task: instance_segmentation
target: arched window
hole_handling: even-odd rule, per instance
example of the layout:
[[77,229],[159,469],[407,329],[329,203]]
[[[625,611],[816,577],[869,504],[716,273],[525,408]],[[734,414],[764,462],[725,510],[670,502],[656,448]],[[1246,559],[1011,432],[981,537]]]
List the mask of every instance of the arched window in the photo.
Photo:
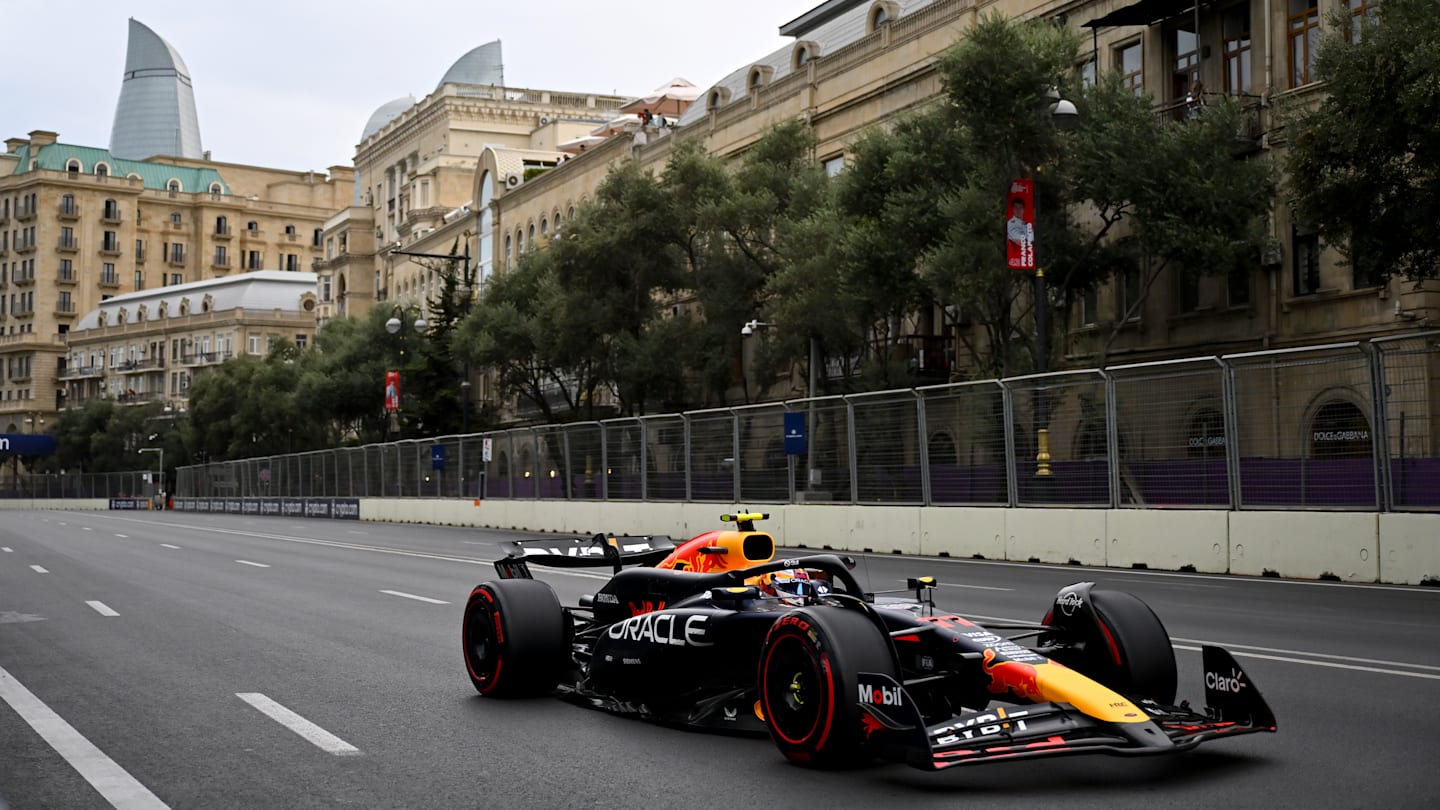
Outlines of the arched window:
[[182,216],[181,212],[177,211],[172,211],[170,217],[170,221],[172,224],[179,225],[182,223]]
[[544,235],[548,234],[549,229],[548,224],[548,218],[541,217],[540,226],[540,234]]
[[94,173],[96,176],[105,177],[110,175],[110,167],[106,164],[102,162],[97,162],[94,168]]
[[507,234],[504,241],[504,252],[507,263],[511,261],[513,257],[512,250],[513,247],[511,235]]
[[209,188],[209,193],[214,197],[218,197],[223,194],[223,188],[219,182],[213,182]]
[[792,69],[798,70],[808,63],[816,58],[820,55],[820,49],[817,43],[810,41],[801,41],[794,44],[792,51]]
[[221,235],[225,235],[229,233],[228,226],[228,220],[226,216],[221,215],[216,217],[215,226],[215,233]]
[[721,94],[719,90],[712,90],[707,101],[707,108],[712,110],[718,108],[721,104]]
[[899,17],[899,5],[893,0],[877,0],[870,8],[866,18],[867,22],[867,34],[873,33]]
[[66,171],[73,174],[79,172],[83,169],[81,162],[77,159],[71,159],[67,161],[66,167]]
[[168,180],[166,186],[168,192],[172,195],[176,194],[182,191],[182,185],[178,179],[172,179]]
[[527,232],[527,238],[532,244],[535,236],[536,227],[533,222],[529,224]]
[[567,213],[567,219],[573,221],[576,216],[576,210],[574,206],[570,206]]

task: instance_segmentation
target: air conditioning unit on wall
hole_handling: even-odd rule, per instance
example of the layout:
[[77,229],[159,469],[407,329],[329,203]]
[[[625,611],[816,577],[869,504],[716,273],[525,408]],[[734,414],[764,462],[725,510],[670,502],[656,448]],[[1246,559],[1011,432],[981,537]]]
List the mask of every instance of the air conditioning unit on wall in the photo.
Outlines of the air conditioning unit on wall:
[[508,189],[515,189],[524,182],[522,173],[512,172],[506,174],[504,179],[505,187]]
[[544,127],[550,125],[555,120],[550,116],[546,115],[542,115],[538,117],[538,122],[539,126]]

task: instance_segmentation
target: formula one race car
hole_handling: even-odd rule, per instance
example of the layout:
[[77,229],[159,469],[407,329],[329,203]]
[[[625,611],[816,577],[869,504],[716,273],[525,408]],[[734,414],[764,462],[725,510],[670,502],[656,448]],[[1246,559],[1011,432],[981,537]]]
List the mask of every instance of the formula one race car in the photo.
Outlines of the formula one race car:
[[[1060,590],[1041,624],[977,624],[961,616],[936,614],[932,578],[909,579],[905,598],[866,593],[852,573],[854,560],[831,553],[776,560],[774,538],[753,526],[764,514],[725,516],[737,529],[707,532],[677,547],[664,536],[605,536],[517,541],[501,544],[507,556],[495,563],[500,579],[476,586],[465,607],[462,634],[467,674],[481,695],[500,698],[553,693],[580,703],[670,724],[716,730],[767,732],[790,761],[818,767],[840,767],[879,757],[930,770],[981,762],[1079,753],[1156,754],[1188,749],[1208,740],[1276,729],[1274,716],[1244,670],[1219,646],[1202,649],[1207,708],[1174,703],[1178,683],[1173,649],[1163,624],[1144,602],[1127,593],[1076,583]],[[563,608],[549,584],[531,578],[529,563],[557,566],[610,566],[615,575],[594,594]]]

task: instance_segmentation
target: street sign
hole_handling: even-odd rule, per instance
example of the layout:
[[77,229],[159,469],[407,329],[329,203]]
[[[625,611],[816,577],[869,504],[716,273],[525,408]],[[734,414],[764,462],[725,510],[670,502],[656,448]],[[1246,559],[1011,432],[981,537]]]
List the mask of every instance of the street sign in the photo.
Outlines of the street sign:
[[489,464],[492,460],[492,444],[493,440],[490,438],[484,438],[482,441],[482,462]]
[[786,412],[784,416],[784,447],[787,455],[803,455],[807,452],[806,416],[805,412]]
[[446,452],[445,446],[441,444],[434,444],[431,449],[432,470],[441,471],[445,470]]

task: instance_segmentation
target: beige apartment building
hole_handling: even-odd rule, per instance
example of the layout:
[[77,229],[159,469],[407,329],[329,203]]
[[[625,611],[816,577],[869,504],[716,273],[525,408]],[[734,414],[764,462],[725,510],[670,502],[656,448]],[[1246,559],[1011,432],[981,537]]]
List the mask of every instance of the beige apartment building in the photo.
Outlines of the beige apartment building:
[[66,405],[78,407],[97,397],[125,404],[162,403],[183,412],[191,382],[207,370],[239,355],[264,356],[276,339],[285,339],[303,348],[311,342],[316,328],[316,275],[308,272],[261,270],[123,294],[105,300],[85,316],[65,335],[66,349],[60,374]]
[[[1375,12],[1379,0],[1002,0],[829,0],[780,28],[794,43],[744,64],[712,84],[667,128],[642,127],[637,119],[558,168],[486,196],[515,170],[501,152],[482,154],[473,197],[488,200],[489,261],[501,269],[522,250],[544,239],[562,213],[589,197],[614,161],[634,159],[660,169],[677,139],[701,138],[711,153],[738,156],[776,122],[799,119],[811,125],[818,143],[816,158],[831,172],[843,171],[847,148],[861,133],[922,107],[939,96],[936,61],[983,13],[1042,18],[1078,28],[1087,40],[1075,72],[1084,81],[1109,71],[1154,100],[1158,115],[1170,117],[1196,80],[1209,92],[1238,96],[1249,109],[1247,125],[1237,136],[1237,160],[1283,156],[1285,142],[1274,112],[1279,105],[1316,104],[1324,89],[1313,72],[1319,34],[1332,11],[1355,18]],[[1410,332],[1440,323],[1440,283],[1376,282],[1352,271],[1305,223],[1295,222],[1285,201],[1277,199],[1266,248],[1253,267],[1233,273],[1186,280],[1178,272],[1159,277],[1136,316],[1123,318],[1138,294],[1133,277],[1120,278],[1074,304],[1053,365],[1109,364],[1360,339]],[[938,314],[921,312],[905,326],[923,345],[947,346],[954,342]]]
[[[0,365],[5,375],[0,384],[0,429],[18,428],[26,414],[53,415],[66,406],[70,361],[66,334],[107,299],[126,293],[160,289],[259,269],[305,272],[320,254],[324,221],[353,197],[352,169],[336,166],[325,175],[183,158],[118,159],[104,149],[63,143],[55,133],[37,129],[26,138],[10,138],[0,159]],[[148,362],[169,363],[169,355],[145,355]]]
[[471,255],[472,289],[478,288],[493,270],[491,202],[503,187],[476,182],[482,155],[496,150],[520,154],[512,187],[523,181],[525,169],[553,167],[567,156],[556,148],[612,118],[625,97],[505,86],[499,40],[476,47],[453,64],[431,93],[418,101],[406,96],[381,105],[365,124],[354,156],[355,198],[323,224],[322,254],[312,268],[320,277],[320,318],[362,313],[378,303],[419,305],[439,291],[441,263],[405,254]]

